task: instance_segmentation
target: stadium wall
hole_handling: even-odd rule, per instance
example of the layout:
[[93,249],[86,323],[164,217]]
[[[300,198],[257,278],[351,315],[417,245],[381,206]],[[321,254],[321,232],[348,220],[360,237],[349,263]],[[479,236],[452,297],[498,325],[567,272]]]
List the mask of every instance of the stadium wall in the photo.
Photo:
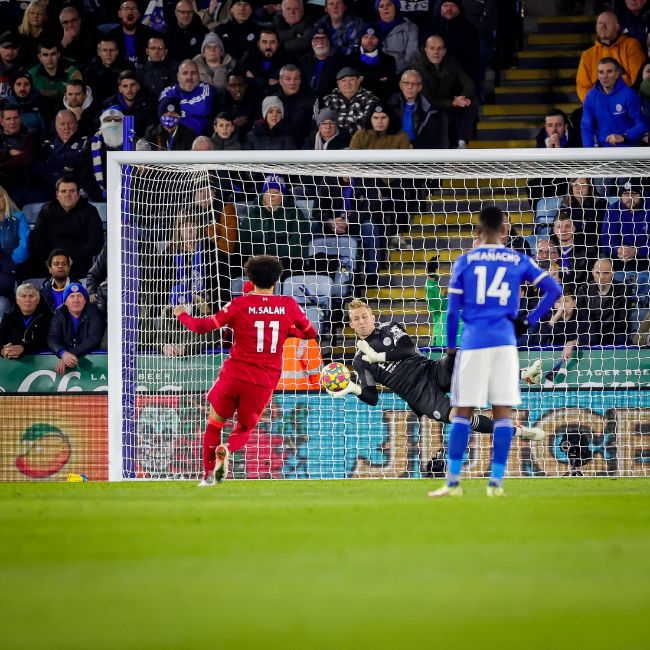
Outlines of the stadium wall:
[[[309,393],[277,393],[247,447],[234,457],[232,468],[234,478],[312,478],[316,479],[421,477],[429,475],[426,463],[444,446],[445,428],[435,421],[418,421],[402,400],[390,393],[381,394],[377,408],[349,398],[346,410],[325,395]],[[650,459],[650,353],[629,355],[623,350],[596,350],[584,354],[553,389],[525,388],[519,419],[544,428],[549,435],[545,446],[517,440],[508,468],[511,476],[560,476],[576,470],[586,475],[646,476]],[[0,481],[35,480],[66,480],[69,474],[85,474],[89,480],[108,480],[107,385],[107,355],[88,355],[76,370],[61,377],[52,372],[51,356],[38,356],[15,361],[0,360],[0,409],[3,415],[3,431],[0,449]],[[178,478],[195,478],[200,470],[200,439],[205,413],[204,386],[195,385],[196,392],[180,395],[170,394],[172,369],[153,372],[144,359],[138,371],[136,435],[141,438],[143,453],[134,460],[137,477],[154,478],[168,474]],[[467,461],[469,476],[483,476],[489,470],[490,436],[474,435]],[[194,361],[197,378],[206,375]],[[551,364],[553,353],[549,351],[546,366]],[[529,361],[524,352],[521,363]],[[577,459],[571,452],[580,449]]]

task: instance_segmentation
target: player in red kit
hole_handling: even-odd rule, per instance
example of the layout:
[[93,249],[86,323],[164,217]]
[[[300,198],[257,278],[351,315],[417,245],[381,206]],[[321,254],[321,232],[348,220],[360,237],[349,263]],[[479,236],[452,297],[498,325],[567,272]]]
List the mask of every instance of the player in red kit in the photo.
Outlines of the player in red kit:
[[[178,305],[174,310],[174,314],[184,326],[196,333],[206,333],[226,326],[233,330],[234,340],[229,357],[224,363],[214,384],[206,395],[211,407],[203,440],[204,477],[199,486],[204,487],[223,482],[227,475],[229,454],[242,448],[246,443],[270,399],[282,372],[282,356],[285,339],[290,336],[308,339],[316,338],[318,334],[293,297],[272,295],[284,267],[276,257],[262,255],[249,258],[244,269],[254,288],[252,292],[234,299],[215,315],[205,318],[195,318],[188,314],[184,305]],[[220,444],[222,429],[225,421],[233,417],[236,411],[236,425],[225,444]]]

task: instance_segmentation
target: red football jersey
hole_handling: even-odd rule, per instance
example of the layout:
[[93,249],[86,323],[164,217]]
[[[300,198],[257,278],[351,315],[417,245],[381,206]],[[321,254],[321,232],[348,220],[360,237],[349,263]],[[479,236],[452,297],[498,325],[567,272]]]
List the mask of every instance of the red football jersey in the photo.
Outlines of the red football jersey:
[[230,327],[234,333],[234,341],[229,357],[224,364],[220,372],[220,376],[231,377],[270,388],[275,388],[282,371],[282,356],[284,343],[292,326],[307,334],[306,338],[315,338],[317,333],[293,297],[251,293],[234,299],[212,318],[222,326]]

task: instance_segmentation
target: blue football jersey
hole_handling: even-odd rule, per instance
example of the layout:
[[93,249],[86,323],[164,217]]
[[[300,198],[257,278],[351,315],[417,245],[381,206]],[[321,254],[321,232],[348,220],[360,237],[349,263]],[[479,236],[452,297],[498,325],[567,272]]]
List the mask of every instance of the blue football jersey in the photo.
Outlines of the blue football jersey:
[[530,257],[501,245],[489,245],[485,244],[459,257],[453,267],[448,292],[459,296],[462,313],[462,319],[465,325],[461,338],[461,349],[476,349],[509,345],[516,345],[516,338],[512,319],[517,316],[519,308],[519,294],[521,285],[528,282],[535,285],[547,274]]

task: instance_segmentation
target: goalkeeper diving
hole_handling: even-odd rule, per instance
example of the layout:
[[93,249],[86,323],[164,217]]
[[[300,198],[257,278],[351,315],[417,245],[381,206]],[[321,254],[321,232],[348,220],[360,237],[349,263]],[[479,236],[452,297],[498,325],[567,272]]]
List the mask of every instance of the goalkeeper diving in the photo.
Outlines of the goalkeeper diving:
[[[346,388],[338,392],[326,391],[333,397],[341,397],[349,393],[356,395],[362,401],[372,406],[378,403],[377,383],[387,387],[404,400],[418,417],[426,416],[442,423],[450,423],[455,413],[447,394],[451,389],[454,357],[444,356],[435,360],[424,357],[401,324],[396,322],[378,323],[371,307],[364,300],[354,299],[348,306],[349,322],[358,339],[357,352],[352,365],[357,374],[358,383],[350,381]],[[530,367],[521,370],[521,379],[531,384],[539,384],[542,376],[542,361],[537,359]],[[515,424],[515,434],[525,440],[538,441],[545,437],[545,430]],[[470,429],[480,433],[492,433],[494,428],[493,420],[483,415],[473,414]]]

